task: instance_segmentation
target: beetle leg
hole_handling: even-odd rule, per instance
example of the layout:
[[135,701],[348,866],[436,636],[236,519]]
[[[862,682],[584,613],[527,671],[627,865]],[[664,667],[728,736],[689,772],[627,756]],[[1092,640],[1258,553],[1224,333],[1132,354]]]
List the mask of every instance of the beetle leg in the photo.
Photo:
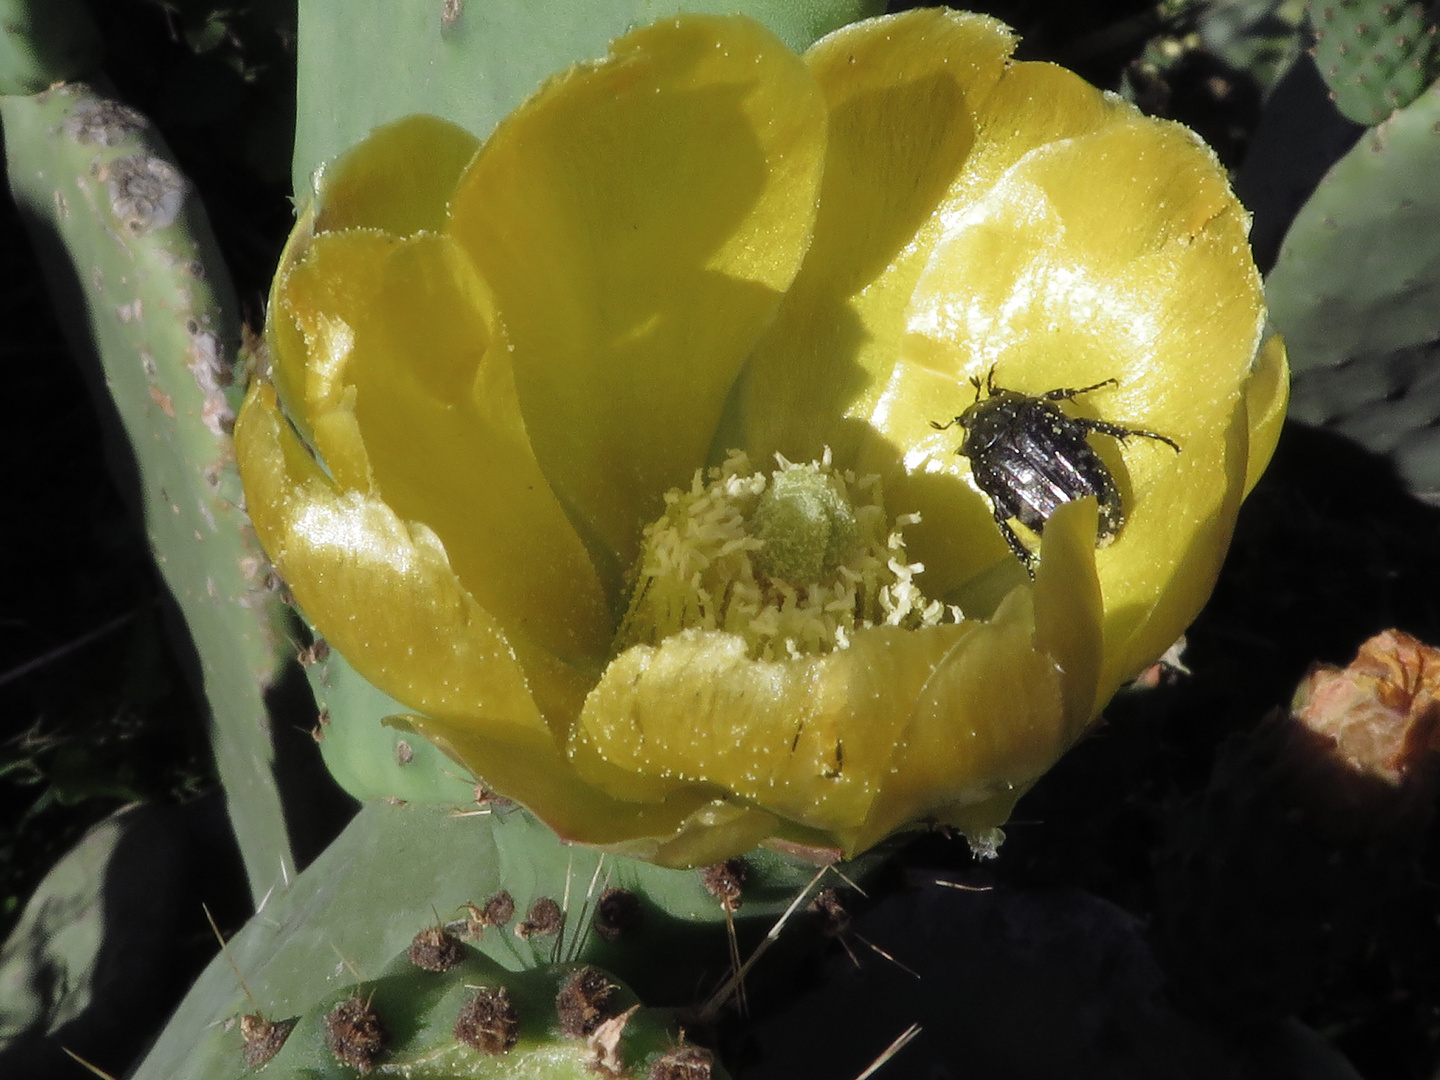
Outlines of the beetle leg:
[[[934,421],[929,422],[931,427],[938,431],[944,431],[958,423],[961,417],[957,416],[944,424]],[[957,449],[957,453],[960,451]]]
[[1055,389],[1040,395],[1041,400],[1051,401],[1056,400],[1068,400],[1103,387],[1112,385],[1119,386],[1118,380],[1113,377],[1091,385],[1072,389]]
[[1111,436],[1122,441],[1133,436],[1145,437],[1165,443],[1177,452],[1181,450],[1180,446],[1173,440],[1166,436],[1148,430],[1129,428],[1101,420],[1082,418],[1075,418],[1071,421],[1087,430]]
[[1000,531],[1014,555],[1022,562],[1028,575],[1033,579],[1035,575],[1033,565],[1034,555],[1020,540],[1006,518],[1002,517],[999,511],[994,511],[995,520]]

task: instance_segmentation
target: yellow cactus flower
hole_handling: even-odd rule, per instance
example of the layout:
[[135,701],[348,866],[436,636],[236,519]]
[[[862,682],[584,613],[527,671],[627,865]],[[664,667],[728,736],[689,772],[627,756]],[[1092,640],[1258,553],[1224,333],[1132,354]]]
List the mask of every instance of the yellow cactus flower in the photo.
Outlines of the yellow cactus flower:
[[[1012,62],[1013,34],[989,17],[929,9],[852,24],[797,57],[753,20],[687,15],[616,40],[607,58],[558,74],[483,141],[432,117],[409,117],[381,129],[326,170],[281,262],[268,315],[271,373],[252,387],[235,431],[249,509],[262,542],[306,615],[364,676],[414,711],[413,725],[496,790],[522,803],[567,838],[678,865],[710,863],[763,842],[852,853],[917,820],[943,820],[987,844],[1021,793],[1082,734],[1112,694],[1179,637],[1211,591],[1242,499],[1273,451],[1287,395],[1283,348],[1259,348],[1264,308],[1241,209],[1212,153],[1182,126],[1151,119],[1052,64]],[[1029,394],[1107,384],[1063,404],[1068,413],[1162,434],[1179,446],[1092,435],[1126,515],[1118,535],[1098,549],[1096,499],[1065,501],[1026,542],[1037,554],[1034,580],[1010,550],[947,422],[973,403],[990,371],[996,385]]]

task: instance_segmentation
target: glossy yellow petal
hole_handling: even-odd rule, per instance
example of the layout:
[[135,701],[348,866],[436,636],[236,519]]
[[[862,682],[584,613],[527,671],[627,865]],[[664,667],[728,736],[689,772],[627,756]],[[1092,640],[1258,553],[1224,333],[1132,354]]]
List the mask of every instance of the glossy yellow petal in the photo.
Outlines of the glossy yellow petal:
[[512,634],[521,634],[562,659],[597,671],[609,647],[612,630],[605,597],[588,556],[535,461],[516,399],[509,353],[493,325],[487,291],[448,238],[426,233],[401,241],[386,233],[356,230],[318,235],[279,291],[281,311],[305,331],[305,409],[316,447],[341,487],[376,492],[403,518],[423,522],[438,535],[465,589]]
[[382,301],[353,314],[356,346],[346,379],[356,398],[354,409],[380,493],[401,517],[424,521],[443,541],[451,563],[467,591],[513,635],[521,634],[556,656],[595,673],[604,662],[613,630],[604,593],[589,557],[538,466],[517,401],[510,351],[487,313],[488,295],[448,238],[427,233],[399,245],[382,269]]
[[705,458],[721,407],[737,372],[795,274],[811,233],[824,145],[823,103],[803,64],[766,30],[749,20],[694,17],[663,22],[618,39],[607,60],[561,74],[496,128],[455,194],[450,227],[494,292],[512,346],[520,404],[538,458],[556,492],[611,562],[612,583],[636,553],[642,525],[660,514],[662,492],[684,483]]
[[[1283,341],[1277,334],[1264,343],[1255,358],[1253,374],[1245,384],[1243,403],[1238,407],[1226,432],[1226,472],[1227,496],[1221,508],[1203,521],[1191,537],[1187,550],[1177,559],[1175,575],[1147,610],[1142,604],[1116,610],[1107,625],[1107,665],[1098,693],[1097,710],[1121,686],[1172,642],[1209,597],[1227,549],[1240,503],[1253,488],[1271,458],[1283,428],[1289,396],[1289,368]],[[1244,482],[1240,485],[1241,461],[1244,465]]]
[[[296,412],[310,431],[325,414],[354,407],[345,401],[348,385],[345,374],[354,346],[354,314],[368,310],[379,301],[383,265],[401,240],[388,234],[369,230],[357,230],[315,237],[306,244],[302,255],[291,262],[274,293],[272,327],[285,327],[298,332],[298,342],[292,333],[272,342],[272,375],[299,389],[299,401],[284,398],[292,413]],[[332,447],[318,447],[332,473],[360,468],[361,462],[331,461]],[[351,482],[348,476],[341,484],[368,490],[368,482]]]
[[1095,688],[1101,672],[1101,609],[1093,543],[1097,508],[1089,499],[1059,507],[1047,526],[1036,585],[1012,590],[992,617],[959,640],[938,664],[915,702],[872,815],[850,844],[865,848],[906,822],[931,812],[955,814],[990,802],[999,817],[966,823],[970,829],[1002,825],[1014,796],[1048,769],[1081,734],[1092,717]]
[[1243,496],[1249,457],[1246,402],[1238,399],[1222,435],[1221,474],[1209,476],[1197,469],[1182,473],[1178,484],[1162,486],[1135,514],[1140,537],[1127,562],[1115,562],[1108,549],[1097,554],[1105,596],[1105,661],[1096,704],[1097,711],[1124,684],[1173,645],[1198,613],[1212,592],[1226,553]]
[[[928,422],[945,423],[973,401],[973,390],[949,357],[932,368],[905,324],[925,301],[923,289],[933,280],[925,266],[946,261],[934,252],[955,220],[968,212],[1020,158],[1041,146],[1068,140],[1134,119],[1134,108],[1094,88],[1072,73],[1048,63],[1012,63],[978,109],[979,141],[947,192],[921,252],[922,270],[910,279],[912,290],[894,306],[870,308],[867,321],[873,334],[895,342],[889,370],[879,374],[883,382],[849,407],[850,416],[867,420],[856,467],[881,475],[895,504],[923,506],[923,522],[913,530],[915,556],[928,566],[928,588],[981,615],[993,610],[993,603],[980,597],[1001,596],[1016,580],[1008,549],[990,522],[990,506],[972,490],[951,484],[951,477],[964,475],[963,463],[954,457],[958,431],[935,433]],[[989,263],[954,270],[988,277],[1001,271]],[[988,571],[1000,579],[994,586],[974,580]]]
[[[462,128],[436,117],[416,114],[377,128],[369,138],[328,166],[314,201],[305,205],[281,255],[267,308],[266,333],[273,368],[272,377],[284,407],[307,441],[313,434],[304,404],[307,361],[302,330],[286,312],[284,287],[292,271],[308,257],[316,234],[354,229],[385,232],[397,238],[423,230],[438,230],[446,224],[449,201],[459,177],[479,147],[479,140]],[[357,278],[365,280],[364,268],[356,265]],[[341,283],[350,275],[335,275]]]
[[[954,378],[953,408],[969,404],[974,394],[966,381],[995,367],[995,383],[1032,393],[1115,378],[1120,385],[1103,391],[1105,416],[1161,431],[1182,442],[1203,434],[1217,440],[1248,370],[1260,334],[1260,289],[1245,239],[1246,218],[1210,153],[1183,127],[1137,118],[1034,150],[1006,172],[999,184],[950,223],[921,277],[908,312],[907,359]],[[1166,472],[1167,454],[1141,455],[1152,471]],[[1080,405],[1099,403],[1098,395],[1080,399]]]
[[315,198],[319,207],[315,227],[317,232],[362,228],[379,229],[399,237],[443,228],[454,186],[479,147],[479,139],[464,129],[432,115],[412,115],[376,128],[368,138],[324,169]]
[[338,488],[321,470],[280,415],[272,388],[259,382],[250,390],[235,427],[236,450],[256,532],[275,566],[310,619],[367,679],[394,697],[437,716],[480,714],[492,725],[549,735],[511,648],[495,621],[461,587],[435,534],[420,524],[403,522],[380,498]]
[[1098,557],[1093,542],[1097,527],[1098,506],[1088,497],[1057,508],[1047,524],[1041,548],[1042,557],[1033,589],[1034,648],[1052,659],[1061,676],[1065,724],[1061,737],[1065,744],[1076,739],[1099,711],[1094,697],[1105,663],[1103,634],[1104,602],[1097,566]]
[[[986,196],[951,223],[920,280],[910,309],[906,359],[940,377],[916,377],[916,387],[954,381],[944,412],[954,416],[974,399],[965,381],[995,368],[996,384],[1030,393],[1118,380],[1077,400],[1075,412],[1166,434],[1182,446],[1180,454],[1153,439],[1093,440],[1117,479],[1129,521],[1116,541],[1097,555],[1107,614],[1107,656],[1126,657],[1120,666],[1143,662],[1128,644],[1181,564],[1219,521],[1222,551],[1239,499],[1232,487],[1233,426],[1262,320],[1260,287],[1245,240],[1245,217],[1209,152],[1185,129],[1137,118],[1041,148],[1021,158]],[[938,454],[925,467],[966,479],[969,465],[920,432],[924,416],[893,411],[894,438],[904,425]],[[930,522],[946,520],[944,509],[921,502],[921,512]],[[1178,636],[1198,608],[1164,631]],[[918,528],[916,551],[931,561]]]
[[337,488],[313,461],[278,411],[273,390],[261,382],[250,390],[235,427],[236,449],[258,537],[303,610],[339,651],[375,686],[427,714],[412,724],[506,794],[599,842],[635,834],[672,833],[706,797],[699,795],[661,807],[626,807],[579,782],[570,770],[532,690],[558,704],[587,681],[533,650],[518,651],[493,618],[461,587],[434,532],[419,523],[402,521],[380,498]]
[[1113,95],[1105,94],[1075,74],[1048,62],[1019,62],[1008,65],[994,89],[979,108],[978,122],[981,132],[977,145],[946,197],[942,213],[954,215],[994,186],[1011,166],[1038,147],[1092,133],[1110,125],[1129,122],[1138,115],[1134,107]]
[[1282,431],[1288,406],[1290,381],[1287,354],[1282,336],[1275,334],[1264,343],[1256,359],[1255,372],[1246,386],[1246,398],[1249,427],[1249,453],[1245,486],[1246,496],[1252,490],[1272,457]]
[[264,329],[264,337],[270,377],[285,413],[307,441],[312,440],[313,434],[304,409],[306,373],[308,354],[304,333],[287,310],[282,295],[286,279],[307,253],[313,236],[314,208],[313,204],[303,210],[282,251],[267,299]]
[[[699,825],[709,819],[703,812],[716,797],[710,789],[692,788],[677,791],[673,798],[659,803],[627,803],[581,781],[552,741],[533,731],[519,732],[498,726],[465,722],[449,722],[430,716],[406,717],[407,723],[454,759],[475,771],[487,786],[535,810],[561,837],[569,841],[604,846],[628,845],[626,853],[655,859],[664,840],[684,836],[686,821],[700,813]],[[669,862],[684,861],[684,851],[679,849]]]
[[723,800],[718,800],[699,809],[689,817],[675,836],[666,840],[644,856],[661,865],[676,867],[694,867],[712,865],[754,848],[775,834],[779,823],[774,816],[751,807],[742,807]]
[[[561,73],[496,129],[486,146],[437,119],[409,118],[386,127],[331,167],[282,256],[267,324],[275,384],[296,428],[286,424],[267,385],[251,391],[237,426],[237,447],[258,532],[310,618],[364,675],[419,713],[410,723],[498,790],[530,806],[567,838],[674,865],[712,862],[762,841],[853,852],[922,817],[951,822],[982,841],[1133,673],[1163,651],[1194,617],[1214,584],[1241,500],[1272,453],[1284,416],[1288,375],[1278,338],[1256,354],[1263,312],[1241,211],[1212,155],[1185,129],[1150,119],[1052,65],[1011,62],[1012,34],[988,17],[932,9],[853,25],[796,58],[759,25],[741,18],[679,17],[627,35],[604,60]],[[745,509],[760,496],[744,469],[681,497],[696,470],[733,448],[835,464],[894,532],[887,545],[913,621],[875,628],[806,593],[837,629],[761,658],[706,606],[651,604],[671,620],[615,643],[612,613],[651,611],[626,594],[642,528],[665,516],[676,535],[651,529],[658,582],[670,559],[680,595],[711,596],[688,577],[695,553],[764,550]],[[957,447],[962,431],[931,427],[961,414],[992,367],[998,385],[1030,394],[1090,386],[1065,411],[1174,439],[1091,437],[1116,480],[1127,521],[1115,540],[1097,551],[1095,500],[1065,503],[1048,519],[1034,582],[1009,550]],[[786,586],[814,560],[738,562],[723,574],[715,580]]]
[[[888,627],[857,631],[848,650],[784,661],[751,660],[741,637],[716,631],[684,631],[655,646],[634,646],[614,660],[587,699],[576,733],[575,763],[586,778],[623,798],[658,798],[682,784],[714,784],[767,811],[819,829],[856,828],[864,821],[888,773],[890,758],[913,703],[933,669],[957,642],[976,631],[976,623],[909,631]],[[596,758],[610,768],[595,768]]]
[[777,450],[798,461],[817,457],[828,444],[840,462],[853,460],[861,430],[849,417],[866,415],[895,360],[903,312],[934,237],[934,215],[977,142],[980,107],[1000,78],[1015,40],[1004,25],[982,15],[927,9],[855,24],[821,40],[805,58],[825,97],[830,117],[821,208],[811,249],[775,323],[757,347],[722,429],[721,442],[744,446],[758,460]]

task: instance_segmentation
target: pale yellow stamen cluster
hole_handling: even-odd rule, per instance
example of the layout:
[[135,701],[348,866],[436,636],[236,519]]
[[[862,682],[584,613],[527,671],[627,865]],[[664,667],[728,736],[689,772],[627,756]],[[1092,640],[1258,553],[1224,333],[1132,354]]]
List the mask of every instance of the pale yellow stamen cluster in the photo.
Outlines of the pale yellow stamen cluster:
[[690,488],[666,493],[666,514],[646,528],[629,607],[616,640],[616,653],[635,644],[655,644],[685,629],[719,630],[743,636],[753,658],[780,659],[845,649],[854,630],[880,625],[916,628],[962,618],[958,609],[927,598],[914,580],[925,568],[908,560],[902,535],[905,526],[919,521],[918,515],[886,516],[879,478],[834,469],[828,448],[820,461],[796,465],[777,455],[778,468],[769,473],[756,471],[743,451],[732,451],[722,466],[696,472]]

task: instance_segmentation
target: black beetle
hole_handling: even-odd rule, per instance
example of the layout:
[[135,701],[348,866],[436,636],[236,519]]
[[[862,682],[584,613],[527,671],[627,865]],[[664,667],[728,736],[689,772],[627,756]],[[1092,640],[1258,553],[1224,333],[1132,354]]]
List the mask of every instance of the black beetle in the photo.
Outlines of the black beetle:
[[1086,440],[1093,431],[1122,441],[1134,435],[1163,442],[1179,453],[1180,446],[1167,436],[1106,421],[1066,416],[1054,403],[1118,383],[1114,378],[1076,389],[1053,389],[1036,397],[995,386],[993,365],[982,384],[978,376],[970,379],[976,390],[976,402],[946,424],[930,422],[939,431],[959,423],[966,435],[956,452],[969,458],[975,483],[990,499],[995,520],[1008,545],[1033,578],[1033,555],[1007,522],[1013,517],[1039,535],[1050,515],[1062,504],[1093,494],[1098,503],[1097,547],[1113,539],[1124,525],[1125,514],[1120,493],[1107,466]]

